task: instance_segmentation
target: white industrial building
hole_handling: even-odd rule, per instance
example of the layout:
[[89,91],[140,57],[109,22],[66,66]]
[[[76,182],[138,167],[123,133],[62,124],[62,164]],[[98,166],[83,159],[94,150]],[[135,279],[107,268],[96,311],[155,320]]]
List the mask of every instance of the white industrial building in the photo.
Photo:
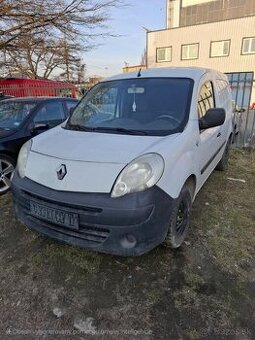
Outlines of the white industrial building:
[[228,74],[235,98],[239,105],[246,107],[255,103],[255,88],[254,84],[255,62],[255,0],[167,0],[167,16],[166,29],[155,31],[147,32],[147,65],[149,68],[165,67],[196,66],[216,69]]

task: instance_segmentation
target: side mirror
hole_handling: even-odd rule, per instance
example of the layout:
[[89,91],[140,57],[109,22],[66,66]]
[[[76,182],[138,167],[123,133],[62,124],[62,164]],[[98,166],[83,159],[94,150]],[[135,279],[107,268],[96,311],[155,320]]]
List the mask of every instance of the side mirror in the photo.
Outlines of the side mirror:
[[35,135],[45,131],[49,129],[49,124],[45,123],[35,123],[37,124],[33,124],[30,128],[30,130],[34,135],[35,133]]
[[222,125],[225,121],[226,113],[225,109],[221,108],[212,108],[214,109],[210,109],[206,112],[205,116],[199,119],[199,129],[202,130],[218,126]]

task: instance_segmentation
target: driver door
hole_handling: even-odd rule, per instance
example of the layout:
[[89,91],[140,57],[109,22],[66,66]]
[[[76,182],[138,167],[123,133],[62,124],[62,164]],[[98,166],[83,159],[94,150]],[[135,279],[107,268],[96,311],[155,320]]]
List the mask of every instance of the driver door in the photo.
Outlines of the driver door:
[[[219,160],[217,156],[223,147],[222,144],[221,125],[216,127],[211,128],[204,130],[200,130],[199,141],[199,161],[200,171],[202,182],[204,182],[216,166]],[[207,81],[201,86],[198,99],[198,119],[202,118],[206,113],[208,109],[216,107],[215,102],[216,104],[213,85],[211,81]]]

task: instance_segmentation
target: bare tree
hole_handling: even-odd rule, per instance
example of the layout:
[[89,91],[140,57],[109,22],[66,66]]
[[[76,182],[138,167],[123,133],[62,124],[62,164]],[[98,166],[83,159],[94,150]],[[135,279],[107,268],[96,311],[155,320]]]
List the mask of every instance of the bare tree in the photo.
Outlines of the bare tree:
[[78,36],[80,40],[85,41],[92,37],[105,35],[103,33],[97,32],[93,32],[93,28],[103,25],[108,18],[108,10],[112,7],[118,6],[121,0],[33,0],[0,0],[0,50],[9,46],[15,46],[15,42],[22,36],[26,36],[29,34],[38,35],[47,33],[48,35],[58,37],[63,35],[71,39]]
[[49,78],[57,67],[64,70],[65,78],[70,81],[71,75],[82,63],[79,53],[93,47],[94,37],[109,35],[106,31],[105,23],[109,17],[108,12],[111,7],[118,6],[122,0],[9,0],[0,0],[0,63],[6,67],[15,69],[31,78]]
[[79,78],[80,79],[84,78],[85,69],[85,65],[82,60],[82,58],[77,55],[76,51],[72,44],[68,44],[65,40],[64,44],[61,57],[62,62],[59,66],[58,68],[63,71],[56,77],[60,80],[65,80],[75,82],[79,82]]
[[35,36],[27,35],[28,36],[23,36],[17,39],[16,46],[14,47],[9,46],[5,51],[5,68],[11,72],[14,69],[32,79],[46,79],[50,77],[53,71],[57,69],[64,70],[65,80],[70,80],[71,76],[71,72],[79,66],[81,62],[81,58],[79,54],[81,51],[80,45],[73,42],[69,42],[66,38],[58,39],[53,38],[47,39],[42,35]]
[[77,83],[84,83],[85,81],[86,64],[83,63],[81,59],[79,63],[78,63],[76,72],[77,76]]

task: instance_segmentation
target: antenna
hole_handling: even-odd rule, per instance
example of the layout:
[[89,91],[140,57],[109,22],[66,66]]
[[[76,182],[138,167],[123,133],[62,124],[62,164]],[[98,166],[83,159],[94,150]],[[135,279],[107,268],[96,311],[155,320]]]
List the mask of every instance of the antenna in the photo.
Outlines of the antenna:
[[141,67],[138,72],[137,77],[141,77],[141,73],[142,69]]

